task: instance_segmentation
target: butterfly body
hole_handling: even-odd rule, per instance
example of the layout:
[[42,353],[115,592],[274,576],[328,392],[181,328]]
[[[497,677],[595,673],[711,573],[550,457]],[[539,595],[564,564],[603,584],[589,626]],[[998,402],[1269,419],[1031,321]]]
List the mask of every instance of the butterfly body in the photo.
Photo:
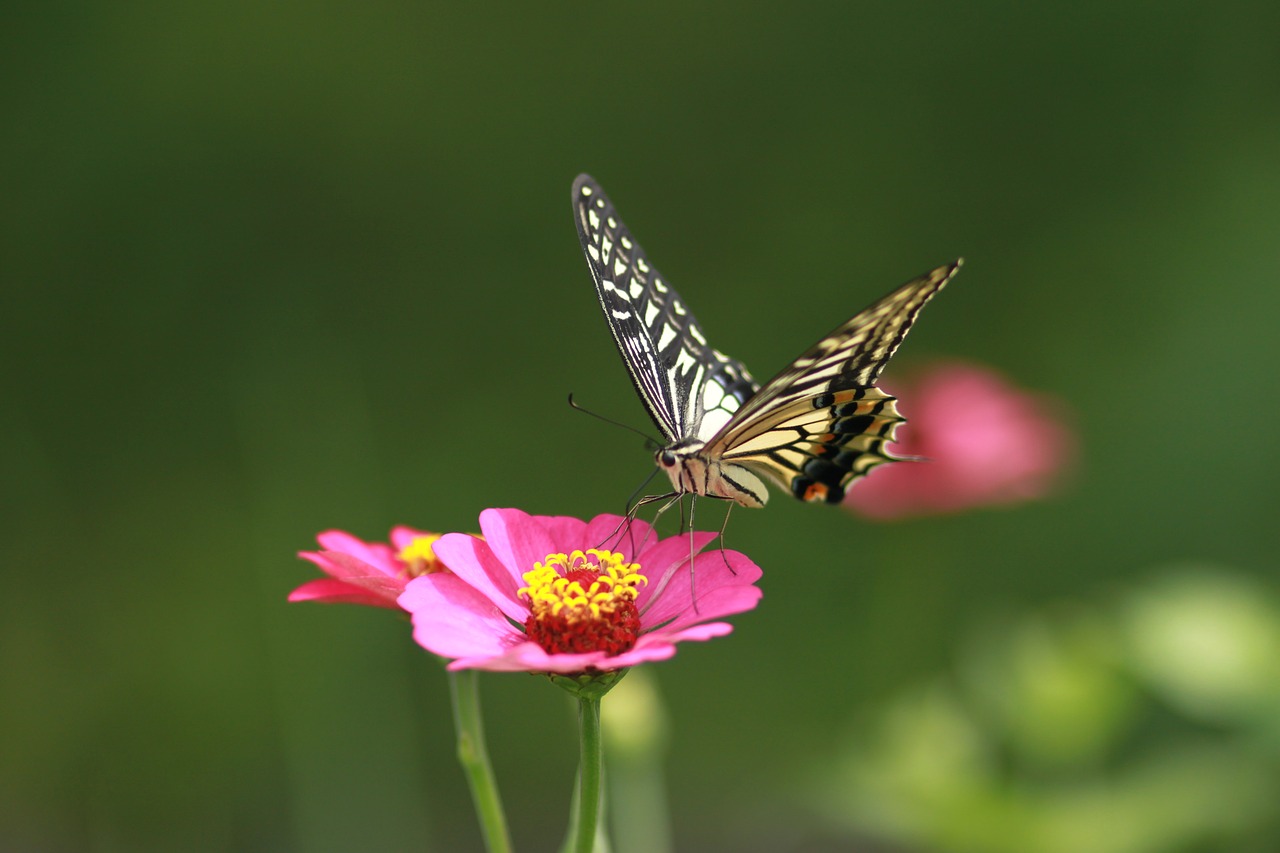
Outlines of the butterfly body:
[[763,481],[749,467],[736,463],[725,462],[705,452],[705,445],[700,442],[690,447],[671,446],[661,450],[654,456],[658,466],[667,473],[676,492],[693,494],[731,500],[748,507],[762,507],[768,499],[768,491]]
[[572,190],[579,236],[609,328],[641,401],[666,441],[654,460],[670,479],[675,492],[732,500],[746,507],[762,507],[768,500],[767,482],[772,482],[802,500],[839,504],[849,484],[876,465],[896,459],[885,450],[902,419],[892,398],[873,383],[906,334],[919,311],[959,268],[960,261],[940,267],[906,284],[836,328],[761,387],[742,363],[712,348],[696,319],[621,221],[611,202],[590,176],[580,174]]

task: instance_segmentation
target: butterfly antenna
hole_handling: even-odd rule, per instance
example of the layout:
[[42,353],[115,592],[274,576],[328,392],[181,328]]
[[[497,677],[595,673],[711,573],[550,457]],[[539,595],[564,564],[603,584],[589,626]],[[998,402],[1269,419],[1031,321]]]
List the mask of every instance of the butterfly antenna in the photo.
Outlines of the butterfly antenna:
[[619,427],[634,433],[645,439],[648,446],[657,448],[662,446],[660,442],[648,434],[627,424],[612,419],[599,414],[583,407],[575,402],[573,392],[568,395],[568,404],[575,410],[589,415],[608,424]]

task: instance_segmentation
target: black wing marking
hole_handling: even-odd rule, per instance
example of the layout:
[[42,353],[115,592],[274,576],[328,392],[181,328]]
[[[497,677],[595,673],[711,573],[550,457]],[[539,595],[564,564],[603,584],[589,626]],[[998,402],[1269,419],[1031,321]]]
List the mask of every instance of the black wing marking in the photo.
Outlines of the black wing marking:
[[663,275],[654,268],[602,189],[589,175],[582,174],[574,181],[572,197],[579,238],[594,280],[600,304],[629,375],[649,415],[671,445],[690,439],[706,439],[720,430],[758,387],[743,364],[710,348],[698,322]]

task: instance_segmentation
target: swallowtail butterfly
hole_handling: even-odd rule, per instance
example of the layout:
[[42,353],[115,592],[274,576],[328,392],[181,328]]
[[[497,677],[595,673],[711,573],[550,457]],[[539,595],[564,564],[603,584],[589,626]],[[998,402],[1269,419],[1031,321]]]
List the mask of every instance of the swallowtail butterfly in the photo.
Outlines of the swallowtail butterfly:
[[712,348],[695,318],[666,278],[652,264],[596,181],[584,173],[573,182],[572,201],[578,233],[608,326],[640,398],[667,444],[655,454],[658,467],[667,473],[676,492],[730,499],[746,507],[762,507],[769,497],[764,481],[773,481],[801,500],[840,503],[849,484],[877,465],[897,459],[885,449],[904,419],[897,411],[894,398],[874,386],[875,381],[904,338],[921,309],[954,275],[962,261],[941,266],[901,286],[826,335],[761,387],[742,363]]

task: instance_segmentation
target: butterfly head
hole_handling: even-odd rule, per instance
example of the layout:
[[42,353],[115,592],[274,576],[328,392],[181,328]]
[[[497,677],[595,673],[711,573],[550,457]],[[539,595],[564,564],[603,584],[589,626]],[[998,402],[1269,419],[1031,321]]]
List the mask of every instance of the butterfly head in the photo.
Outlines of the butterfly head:
[[696,439],[690,438],[681,441],[658,447],[654,455],[657,466],[669,476],[679,491],[693,491],[693,489],[680,489],[680,479],[683,473],[689,469],[691,465],[700,469],[707,463],[701,458],[705,443]]

